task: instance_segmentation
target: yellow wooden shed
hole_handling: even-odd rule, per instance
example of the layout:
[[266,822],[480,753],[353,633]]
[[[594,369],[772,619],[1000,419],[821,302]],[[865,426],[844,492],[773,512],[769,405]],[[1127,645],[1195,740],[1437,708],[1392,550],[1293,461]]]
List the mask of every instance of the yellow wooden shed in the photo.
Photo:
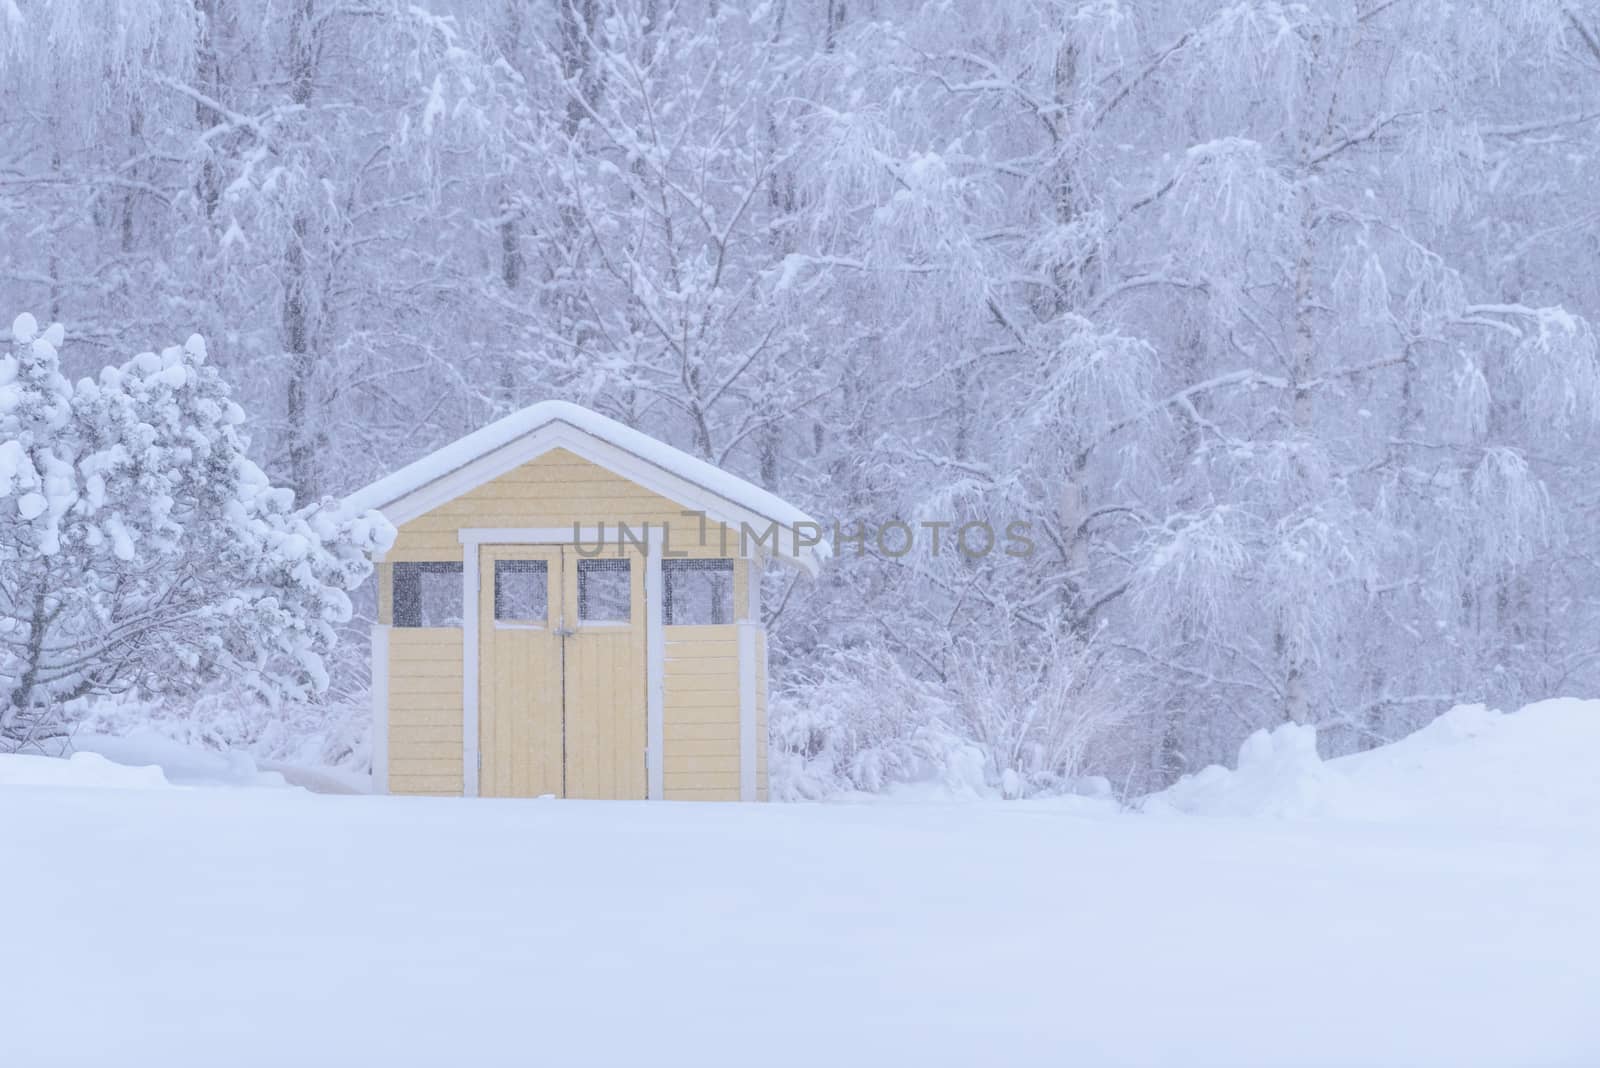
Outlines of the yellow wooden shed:
[[815,572],[826,551],[817,523],[773,494],[595,412],[562,402],[544,402],[510,415],[348,496],[347,509],[380,511],[399,531],[393,548],[378,561],[378,615],[372,638],[373,790],[397,794],[616,799],[764,800],[767,796],[766,643],[760,608],[760,574],[773,561]]

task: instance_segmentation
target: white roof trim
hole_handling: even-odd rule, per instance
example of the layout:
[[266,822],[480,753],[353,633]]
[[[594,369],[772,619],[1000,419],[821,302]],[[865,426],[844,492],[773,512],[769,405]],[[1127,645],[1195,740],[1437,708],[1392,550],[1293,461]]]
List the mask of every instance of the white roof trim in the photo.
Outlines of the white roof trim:
[[565,449],[620,476],[736,529],[746,523],[761,532],[774,523],[780,526],[777,555],[814,573],[830,551],[826,543],[796,549],[796,526],[807,524],[822,529],[810,516],[767,491],[633,429],[576,405],[552,401],[539,403],[489,425],[345,497],[344,508],[351,513],[376,509],[397,527],[555,449]]

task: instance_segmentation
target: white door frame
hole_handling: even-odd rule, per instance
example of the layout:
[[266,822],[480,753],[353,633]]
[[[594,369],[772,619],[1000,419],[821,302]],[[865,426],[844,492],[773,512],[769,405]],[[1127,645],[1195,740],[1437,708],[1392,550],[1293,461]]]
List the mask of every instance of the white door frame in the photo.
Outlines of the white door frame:
[[[597,527],[569,528],[462,528],[457,533],[463,549],[463,793],[467,797],[479,797],[479,589],[479,547],[486,544],[572,546],[577,542],[593,545],[603,541],[605,530]],[[664,666],[663,609],[661,566],[664,530],[660,525],[645,523],[642,531],[646,544],[644,587],[646,603],[646,680],[647,722],[646,747],[647,799],[658,800],[663,796],[662,754],[664,745],[663,692]],[[614,538],[621,538],[621,526],[610,527]],[[629,524],[630,540],[636,532]]]
[[390,638],[391,624],[374,623],[371,632],[371,698],[372,722],[371,745],[371,779],[370,792],[376,794],[389,794],[389,688]]
[[765,743],[757,735],[757,693],[758,683],[756,651],[762,626],[761,611],[761,591],[762,569],[759,557],[745,560],[745,604],[738,606],[737,621],[739,681],[740,801],[751,802],[758,800],[757,783],[758,745]]

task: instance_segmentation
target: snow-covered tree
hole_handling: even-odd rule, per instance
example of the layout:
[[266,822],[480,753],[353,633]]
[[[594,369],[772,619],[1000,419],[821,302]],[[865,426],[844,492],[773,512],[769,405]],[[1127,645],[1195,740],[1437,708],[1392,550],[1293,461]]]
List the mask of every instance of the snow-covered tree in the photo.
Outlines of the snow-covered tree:
[[[1538,690],[1551,651],[1524,640],[1563,627],[1562,524],[1552,478],[1570,487],[1570,444],[1596,433],[1596,352],[1590,327],[1571,310],[1508,292],[1479,241],[1482,207],[1500,196],[1495,174],[1520,165],[1537,129],[1581,139],[1566,165],[1593,167],[1595,114],[1550,114],[1558,99],[1549,63],[1581,75],[1594,58],[1577,17],[1549,5],[1332,5],[1191,2],[1138,10],[1120,4],[1022,0],[968,8],[916,4],[846,33],[839,80],[814,101],[822,135],[800,190],[829,219],[799,281],[819,303],[852,307],[879,331],[878,452],[900,460],[874,488],[900,512],[939,518],[1022,516],[1037,533],[1040,553],[1007,567],[960,560],[884,561],[882,581],[896,610],[879,636],[945,679],[964,672],[964,642],[1031,641],[1044,653],[1052,620],[1107,648],[1148,765],[1133,778],[1156,782],[1232,751],[1242,730],[1287,719],[1318,725],[1334,748],[1366,744],[1405,732],[1454,696],[1518,699]],[[1487,90],[1484,57],[1517,92]],[[1417,657],[1422,642],[1449,655]]]
[[[818,583],[784,581],[769,591],[776,690],[834,695],[906,679],[1004,775],[1010,726],[971,716],[973,692],[1026,709],[1047,679],[1078,678],[1116,728],[1070,760],[1136,790],[1233,753],[1246,733],[1288,719],[1314,725],[1329,752],[1383,742],[1461,700],[1513,701],[1600,686],[1600,583],[1594,320],[1600,313],[1592,192],[1600,179],[1600,21],[1586,5],[1527,1],[1028,0],[730,4],[716,0],[379,0],[355,5],[327,0],[100,0],[0,6],[0,301],[70,320],[76,375],[178,322],[197,324],[250,407],[258,462],[281,484],[320,494],[356,485],[516,406],[553,395],[587,403],[782,492],[841,525],[947,524],[941,553],[844,552]],[[1027,524],[1035,552],[973,559],[952,549],[954,524]],[[1022,674],[1013,691],[990,678],[1003,664]]]
[[62,706],[89,695],[127,691],[186,695],[223,675],[268,700],[312,695],[328,685],[322,659],[352,612],[348,594],[370,571],[370,555],[392,542],[393,529],[378,515],[344,516],[336,509],[294,507],[293,492],[273,486],[246,455],[245,418],[195,335],[184,346],[142,354],[73,385],[60,372],[58,350],[65,334],[58,323],[42,331],[26,312],[13,323],[10,352],[0,360],[0,678],[0,738],[8,745],[26,744],[62,726]]

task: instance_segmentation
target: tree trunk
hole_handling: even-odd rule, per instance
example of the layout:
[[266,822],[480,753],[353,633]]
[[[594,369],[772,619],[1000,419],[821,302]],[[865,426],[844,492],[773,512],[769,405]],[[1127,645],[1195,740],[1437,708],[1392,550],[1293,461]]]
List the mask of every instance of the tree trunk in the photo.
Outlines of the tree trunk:
[[[288,369],[286,405],[289,481],[301,504],[316,499],[321,490],[318,474],[314,402],[314,382],[317,366],[312,339],[307,243],[311,222],[309,208],[302,207],[294,214],[284,259],[282,326]],[[293,102],[305,108],[312,98],[315,79],[314,0],[300,0],[296,7],[290,34],[290,83]]]

